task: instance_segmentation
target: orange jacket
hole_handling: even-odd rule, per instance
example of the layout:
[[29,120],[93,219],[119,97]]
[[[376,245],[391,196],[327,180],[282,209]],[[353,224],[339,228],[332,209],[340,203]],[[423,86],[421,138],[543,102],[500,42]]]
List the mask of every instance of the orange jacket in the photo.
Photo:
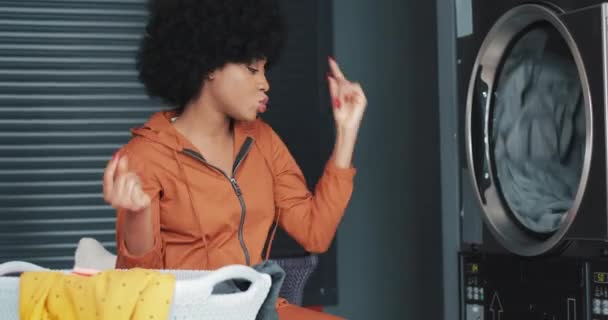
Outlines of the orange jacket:
[[151,198],[155,245],[150,251],[140,256],[131,256],[125,246],[121,228],[126,212],[117,210],[117,268],[138,267],[176,269],[215,269],[228,264],[256,264],[262,261],[263,250],[273,221],[278,220],[281,227],[310,252],[324,252],[329,247],[351,195],[355,168],[339,169],[329,161],[313,195],[308,190],[302,172],[277,134],[264,121],[238,122],[234,126],[235,160],[233,173],[225,173],[205,162],[201,152],[172,126],[170,120],[174,112],[157,112],[143,127],[132,130],[134,137],[120,152],[129,157],[129,168],[141,177],[144,190]]

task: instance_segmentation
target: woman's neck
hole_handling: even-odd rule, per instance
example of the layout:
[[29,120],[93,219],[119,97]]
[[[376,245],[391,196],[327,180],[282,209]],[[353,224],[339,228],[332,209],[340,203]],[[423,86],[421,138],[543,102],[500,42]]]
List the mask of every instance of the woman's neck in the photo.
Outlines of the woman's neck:
[[218,111],[210,100],[209,102],[200,99],[185,107],[183,112],[178,117],[173,124],[180,133],[195,143],[200,142],[206,142],[216,140],[222,140],[228,138],[232,138],[232,120],[224,114]]

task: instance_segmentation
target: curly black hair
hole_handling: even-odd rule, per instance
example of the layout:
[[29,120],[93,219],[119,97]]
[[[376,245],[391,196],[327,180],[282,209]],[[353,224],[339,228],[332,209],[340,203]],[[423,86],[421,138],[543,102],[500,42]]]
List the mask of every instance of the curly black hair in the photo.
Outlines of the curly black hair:
[[278,0],[150,0],[150,17],[137,56],[137,67],[140,80],[144,85],[149,96],[160,98],[166,103],[181,110],[190,102],[199,96],[204,81],[210,73],[228,63],[249,63],[257,59],[267,58],[267,69],[278,59],[285,40],[285,27]]

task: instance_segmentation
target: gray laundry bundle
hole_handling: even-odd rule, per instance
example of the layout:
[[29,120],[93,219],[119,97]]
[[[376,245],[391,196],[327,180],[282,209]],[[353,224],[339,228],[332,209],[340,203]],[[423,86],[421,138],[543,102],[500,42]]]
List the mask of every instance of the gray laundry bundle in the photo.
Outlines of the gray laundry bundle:
[[[276,310],[276,302],[279,297],[279,293],[285,277],[285,272],[275,261],[266,261],[251,267],[256,270],[256,271],[270,275],[272,282],[268,295],[264,302],[261,306],[256,318],[256,320],[279,320],[277,311]],[[232,280],[228,280],[217,285],[214,289],[214,294],[227,294],[246,291],[249,283],[245,281]]]
[[535,29],[525,35],[514,47],[505,61],[495,94],[495,98],[492,137],[496,170],[504,198],[513,212],[526,227],[537,232],[551,232],[558,228],[567,211],[571,208],[580,181],[585,143],[585,129],[584,106],[580,82],[576,66],[568,57],[559,56],[546,49],[550,40],[545,29]]

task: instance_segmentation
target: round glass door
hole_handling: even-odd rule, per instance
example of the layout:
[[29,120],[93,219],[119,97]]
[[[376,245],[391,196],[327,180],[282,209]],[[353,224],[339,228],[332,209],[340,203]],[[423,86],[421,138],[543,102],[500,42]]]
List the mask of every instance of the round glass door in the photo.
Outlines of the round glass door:
[[566,28],[550,10],[538,5],[524,5],[508,12],[495,24],[483,43],[477,59],[469,92],[467,111],[467,154],[474,181],[485,215],[484,220],[501,243],[513,252],[524,255],[542,254],[556,247],[576,215],[576,210],[583,187],[585,164],[589,159],[588,141],[590,129],[590,119],[588,87],[578,51]]

